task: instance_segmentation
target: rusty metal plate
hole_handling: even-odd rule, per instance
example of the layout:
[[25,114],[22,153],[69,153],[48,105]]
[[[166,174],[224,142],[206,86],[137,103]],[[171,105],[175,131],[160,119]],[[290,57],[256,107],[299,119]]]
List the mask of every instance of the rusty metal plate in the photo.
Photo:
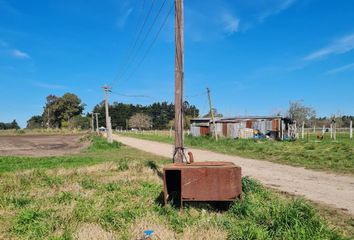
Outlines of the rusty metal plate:
[[167,165],[164,169],[164,190],[165,204],[166,204],[172,192],[179,194],[181,203],[184,201],[231,201],[241,197],[242,192],[241,175],[241,168],[230,162],[197,162],[190,164],[173,164]]

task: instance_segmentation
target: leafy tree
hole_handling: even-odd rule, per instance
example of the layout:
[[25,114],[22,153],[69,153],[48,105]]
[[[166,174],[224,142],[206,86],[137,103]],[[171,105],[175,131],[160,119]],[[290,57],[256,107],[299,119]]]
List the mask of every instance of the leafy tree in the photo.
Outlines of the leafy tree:
[[20,127],[17,122],[16,120],[13,120],[10,125],[10,129],[17,129],[15,130],[20,129]]
[[[147,106],[118,103],[114,102],[109,108],[111,119],[113,129],[118,128],[122,128],[126,129],[128,120],[136,113],[142,113],[147,115],[151,117],[152,125],[153,129],[164,129],[169,128],[169,124],[174,118],[175,111],[174,110],[174,104],[166,102],[156,102],[152,104]],[[105,119],[105,109],[104,102],[102,102],[94,107],[93,111],[99,113],[99,126],[106,126]],[[191,105],[187,102],[185,102],[184,107],[184,111],[185,115],[190,117],[199,115],[199,110],[193,105]]]
[[143,129],[150,129],[151,127],[151,117],[143,113],[135,113],[129,120],[129,127],[134,128],[136,128],[140,130]]
[[81,101],[79,97],[72,93],[65,93],[62,97],[58,97],[54,95],[48,95],[47,100],[42,117],[43,117],[44,121],[50,125],[47,127],[52,127],[61,128],[63,124],[69,127],[71,119],[75,116],[81,115],[84,109],[85,105]]
[[349,127],[350,125],[350,121],[353,121],[354,123],[354,116],[342,116],[342,126],[339,127]]
[[74,94],[70,93],[65,93],[62,98],[61,96],[59,103],[60,103],[60,106],[62,117],[65,121],[70,121],[74,116],[78,116],[82,114],[83,110],[84,110],[85,104],[82,103],[80,98]]
[[36,116],[32,116],[27,122],[27,128],[30,129],[34,129],[43,128],[44,124],[43,117],[39,115],[34,115]]
[[183,108],[185,116],[189,116],[195,118],[193,117],[198,117],[199,115],[199,109],[197,109],[195,105],[190,105],[188,101],[185,101],[183,105]]
[[87,116],[75,115],[77,116],[72,117],[70,122],[68,126],[69,128],[73,129],[77,129],[86,130],[91,128],[91,118]]
[[16,120],[11,121],[13,122],[8,123],[0,122],[0,130],[5,130],[14,129],[18,130],[16,129],[20,129],[20,127],[17,122]]

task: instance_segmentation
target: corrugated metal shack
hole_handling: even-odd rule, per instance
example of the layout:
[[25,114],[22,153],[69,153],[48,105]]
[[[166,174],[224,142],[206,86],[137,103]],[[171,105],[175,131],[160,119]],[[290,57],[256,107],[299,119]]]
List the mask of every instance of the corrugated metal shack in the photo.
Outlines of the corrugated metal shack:
[[[215,119],[216,131],[219,136],[231,138],[242,138],[240,139],[254,138],[264,136],[275,139],[283,139],[283,134],[285,129],[284,118],[280,116],[242,116],[244,117],[221,118]],[[212,122],[210,118],[195,118],[191,120],[191,134],[196,137],[200,136],[213,135],[214,131],[214,127]]]
[[210,134],[211,118],[194,118],[192,119],[191,120],[191,132],[192,136],[198,137],[201,136],[206,136]]

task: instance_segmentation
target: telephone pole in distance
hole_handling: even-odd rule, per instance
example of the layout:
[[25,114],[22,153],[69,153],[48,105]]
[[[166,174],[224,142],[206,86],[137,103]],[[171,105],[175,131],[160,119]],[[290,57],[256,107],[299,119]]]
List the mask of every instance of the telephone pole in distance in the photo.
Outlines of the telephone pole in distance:
[[214,113],[212,107],[210,92],[210,90],[211,89],[207,88],[208,97],[210,112],[213,124],[214,128],[213,126],[215,138],[216,142],[218,139],[216,128],[215,120],[214,115]]
[[96,118],[96,131],[98,135],[99,133],[99,126],[98,117],[99,113],[94,113]]
[[108,102],[109,96],[109,92],[111,91],[111,87],[110,87],[106,85],[104,86],[103,87],[105,99],[105,109],[106,121],[107,139],[108,142],[111,143],[113,142],[112,135],[111,119],[109,115],[109,106]]

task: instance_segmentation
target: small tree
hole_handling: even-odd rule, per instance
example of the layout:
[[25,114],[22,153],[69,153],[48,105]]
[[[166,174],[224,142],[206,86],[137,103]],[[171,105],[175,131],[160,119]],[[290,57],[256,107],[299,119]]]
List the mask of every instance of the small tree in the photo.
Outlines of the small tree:
[[10,129],[17,129],[15,130],[20,129],[20,127],[17,122],[16,120],[13,120],[10,125]]
[[44,124],[43,117],[39,115],[34,115],[36,116],[32,116],[27,122],[27,128],[30,129],[34,129],[43,128]]
[[72,117],[71,121],[69,123],[69,128],[72,129],[78,129],[85,130],[90,128],[91,126],[91,121],[90,117],[86,116],[77,115],[77,116]]
[[129,120],[129,127],[134,128],[136,128],[140,130],[143,129],[149,129],[151,126],[152,122],[151,117],[145,114],[141,113],[135,113]]
[[312,121],[315,121],[316,117],[316,112],[313,108],[305,106],[302,101],[289,102],[288,117],[294,120],[299,124],[302,124],[302,122],[306,122],[305,123],[308,127]]

